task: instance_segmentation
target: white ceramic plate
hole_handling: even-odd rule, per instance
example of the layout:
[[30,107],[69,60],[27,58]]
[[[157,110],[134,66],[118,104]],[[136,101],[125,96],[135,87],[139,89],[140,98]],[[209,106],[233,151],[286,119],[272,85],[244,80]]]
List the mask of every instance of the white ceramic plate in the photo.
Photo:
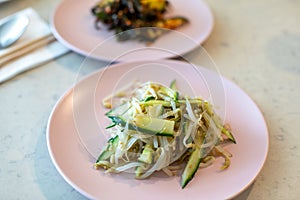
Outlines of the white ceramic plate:
[[[249,96],[233,83],[213,72],[201,67],[195,67],[191,64],[175,61],[121,63],[96,72],[79,82],[62,97],[55,106],[49,119],[47,131],[47,144],[52,159],[57,169],[67,182],[84,195],[93,199],[142,199],[146,200],[163,199],[228,199],[240,193],[252,183],[260,171],[265,161],[268,150],[268,131],[263,117],[259,109]],[[180,177],[166,177],[156,174],[146,180],[136,180],[125,174],[106,174],[101,170],[94,170],[93,164],[102,147],[106,142],[108,135],[103,128],[110,123],[104,116],[105,110],[101,105],[101,101],[105,96],[110,94],[116,89],[132,80],[137,79],[141,81],[155,81],[168,85],[175,77],[179,90],[190,95],[202,96],[213,101],[222,117],[230,124],[237,142],[226,148],[232,153],[231,166],[226,170],[222,171],[218,170],[222,164],[223,160],[218,158],[212,166],[199,170],[193,179],[185,189],[180,188]]]
[[[101,30],[96,30],[94,26],[95,19],[90,10],[99,0],[63,0],[56,9],[51,20],[53,33],[58,40],[72,50],[86,56],[92,57],[98,59],[110,61],[114,60],[125,61],[158,59],[173,57],[184,54],[198,46],[206,40],[210,34],[213,28],[213,16],[210,9],[202,0],[193,1],[169,0],[172,6],[167,15],[174,16],[179,15],[184,16],[190,20],[190,23],[162,36],[150,46],[134,41],[129,41],[121,43],[116,41],[115,35],[104,28]],[[126,54],[137,49],[144,51],[139,54]]]

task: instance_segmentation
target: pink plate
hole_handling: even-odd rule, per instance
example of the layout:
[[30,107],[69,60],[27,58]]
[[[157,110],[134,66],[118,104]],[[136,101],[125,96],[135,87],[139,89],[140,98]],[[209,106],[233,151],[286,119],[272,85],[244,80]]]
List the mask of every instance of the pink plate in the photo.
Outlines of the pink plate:
[[[162,36],[152,44],[150,49],[146,44],[134,41],[129,41],[120,43],[116,41],[116,37],[112,35],[114,32],[108,32],[105,27],[101,30],[96,30],[94,26],[95,17],[91,15],[91,8],[100,0],[63,0],[56,9],[51,20],[52,30],[56,38],[67,47],[80,54],[102,60],[111,61],[117,59],[118,56],[137,49],[143,49],[148,52],[147,59],[152,60],[174,57],[189,52],[204,42],[210,34],[214,26],[213,16],[210,9],[202,0],[192,1],[170,0],[171,6],[168,15],[173,16],[183,16],[190,20],[188,24]],[[140,56],[136,54],[129,54],[117,60],[122,61],[131,61],[144,60],[146,56]],[[154,51],[157,49],[163,49],[166,51]]]
[[[82,80],[63,95],[54,108],[49,119],[47,131],[47,144],[53,162],[59,172],[68,183],[88,198],[97,199],[141,199],[145,200],[172,199],[204,199],[227,199],[232,198],[248,187],[254,180],[262,168],[268,152],[268,131],[263,117],[259,109],[249,96],[233,83],[214,72],[185,62],[160,60],[161,61],[145,61],[117,64],[98,71]],[[137,80],[142,81],[153,81],[168,84],[175,78],[180,92],[192,95],[202,96],[212,101],[220,115],[230,124],[238,144],[228,145],[227,149],[233,154],[230,167],[223,171],[218,170],[222,164],[223,160],[219,159],[211,166],[199,170],[193,179],[185,189],[180,189],[180,176],[170,177],[162,176],[158,173],[146,180],[136,180],[130,177],[130,174],[106,174],[101,170],[93,169],[93,163],[107,139],[108,135],[104,128],[109,122],[104,116],[105,109],[101,105],[101,100],[106,96],[130,81]]]

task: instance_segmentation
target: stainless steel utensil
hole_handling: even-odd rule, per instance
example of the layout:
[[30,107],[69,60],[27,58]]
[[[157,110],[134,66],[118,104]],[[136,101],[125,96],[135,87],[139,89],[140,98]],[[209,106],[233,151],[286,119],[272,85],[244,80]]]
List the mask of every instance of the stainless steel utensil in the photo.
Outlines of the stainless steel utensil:
[[6,19],[2,22],[0,22],[0,49],[3,49],[8,47],[14,43],[19,39],[26,29],[29,23],[29,18],[23,15],[15,15]]

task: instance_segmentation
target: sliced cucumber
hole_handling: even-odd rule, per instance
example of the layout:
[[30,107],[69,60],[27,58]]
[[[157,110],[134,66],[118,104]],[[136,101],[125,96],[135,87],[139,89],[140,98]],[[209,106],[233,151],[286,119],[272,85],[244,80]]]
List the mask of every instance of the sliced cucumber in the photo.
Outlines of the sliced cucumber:
[[181,183],[181,187],[183,188],[192,180],[198,169],[202,159],[203,155],[203,151],[202,149],[197,147],[192,153],[184,170],[182,174]]
[[145,116],[136,116],[135,118],[135,122],[137,126],[141,128],[160,135],[168,135],[173,136],[174,132],[174,128],[175,122],[173,121],[156,118],[147,117]]
[[222,133],[231,141],[235,144],[236,144],[236,141],[232,133],[230,132],[232,131],[230,131],[223,126],[221,124],[220,127],[219,127]]
[[100,154],[96,162],[96,164],[100,161],[106,160],[109,159],[112,154],[114,154],[119,140],[119,138],[117,134],[115,137],[109,139],[106,146],[105,147]]
[[151,164],[153,160],[153,153],[154,151],[151,146],[152,145],[146,144],[145,148],[143,150],[141,155],[139,156],[138,161],[148,164]]
[[[175,122],[173,121],[166,120],[160,119],[152,120],[152,123],[150,119],[150,118],[143,119],[139,119],[139,116],[138,118],[138,124],[133,124],[131,121],[128,125],[128,127],[130,130],[134,130],[147,134],[157,135],[166,136],[174,136],[174,128]],[[124,127],[125,127],[126,123],[126,119],[121,116],[109,116],[109,117],[112,121],[112,122]]]
[[127,103],[124,103],[118,106],[113,108],[106,113],[105,115],[108,116],[119,116],[124,114],[131,108],[131,104],[129,102],[125,102]]
[[149,106],[151,106],[159,104],[163,106],[164,107],[171,107],[171,102],[162,100],[151,100],[144,102],[140,102],[140,105]]
[[198,134],[197,133],[194,139],[195,144],[195,148],[191,155],[190,156],[187,164],[182,174],[181,185],[183,189],[191,180],[192,180],[198,169],[203,157],[204,157],[204,148],[201,148],[201,147],[205,140],[204,137],[204,135]]
[[221,131],[229,140],[235,144],[236,144],[236,141],[233,135],[230,130],[226,129],[222,123],[220,121],[215,115],[213,111],[212,106],[212,105],[208,103],[210,102],[205,102],[204,105],[206,109],[207,112],[213,120],[213,121],[219,130],[221,130]]

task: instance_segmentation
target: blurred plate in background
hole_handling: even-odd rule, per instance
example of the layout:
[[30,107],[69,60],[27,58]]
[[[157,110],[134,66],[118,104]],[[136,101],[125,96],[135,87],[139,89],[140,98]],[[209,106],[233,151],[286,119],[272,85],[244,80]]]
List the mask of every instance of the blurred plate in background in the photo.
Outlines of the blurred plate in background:
[[[95,19],[91,12],[91,8],[100,0],[63,0],[57,7],[51,19],[52,29],[56,38],[65,45],[72,50],[83,55],[102,60],[110,61],[114,60],[123,61],[144,60],[169,58],[184,54],[192,50],[204,42],[210,34],[213,28],[214,23],[213,16],[209,7],[202,0],[192,1],[170,0],[171,7],[167,14],[170,16],[183,16],[190,20],[188,24],[162,36],[149,46],[143,43],[133,41],[117,42],[113,32],[108,31],[103,28],[102,30],[96,30],[94,24]],[[127,52],[135,51],[137,49],[143,49],[142,54],[131,54],[127,55]],[[94,54],[90,54],[92,50]]]

